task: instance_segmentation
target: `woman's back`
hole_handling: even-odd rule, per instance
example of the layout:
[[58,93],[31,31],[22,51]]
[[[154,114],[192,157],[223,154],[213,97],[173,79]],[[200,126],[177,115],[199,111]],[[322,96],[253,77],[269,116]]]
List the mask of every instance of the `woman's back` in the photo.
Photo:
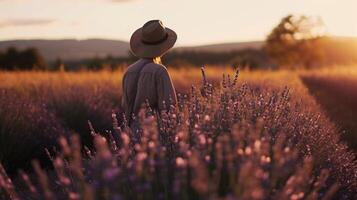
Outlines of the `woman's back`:
[[130,120],[131,114],[137,114],[141,107],[143,103],[147,100],[151,108],[158,111],[168,109],[169,103],[177,104],[176,95],[172,82],[165,66],[155,63],[154,63],[152,59],[141,59],[129,66],[127,71],[125,72],[122,85],[123,87],[122,106],[124,110],[126,118]]

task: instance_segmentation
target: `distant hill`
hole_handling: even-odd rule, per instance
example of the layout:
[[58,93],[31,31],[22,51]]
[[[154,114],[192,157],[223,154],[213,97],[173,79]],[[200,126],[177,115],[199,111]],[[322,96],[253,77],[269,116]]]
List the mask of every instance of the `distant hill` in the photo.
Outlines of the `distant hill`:
[[213,53],[220,52],[218,53],[247,49],[259,49],[263,46],[264,42],[262,41],[252,41],[250,42],[241,42],[229,43],[213,44],[209,45],[195,46],[181,47],[175,48],[175,51],[181,52],[182,51],[196,51],[215,52]]
[[[65,61],[78,61],[82,59],[86,59],[96,57],[103,58],[109,55],[116,57],[126,57],[129,53],[129,42],[117,40],[95,39],[80,40],[68,39],[63,40],[22,40],[0,41],[0,51],[7,49],[9,47],[13,46],[19,49],[25,49],[23,48],[33,47],[37,48],[44,57],[46,61],[53,61],[58,58],[60,58]],[[196,52],[221,53],[246,49],[258,50],[263,46],[264,42],[262,41],[254,41],[250,42],[244,42],[226,43],[196,46],[190,46],[178,47],[173,50],[175,52],[195,51]],[[346,56],[338,55],[342,53],[346,54],[346,47],[351,48],[350,52],[356,52],[356,46],[357,38],[349,37],[331,37],[329,43],[328,48],[334,51],[330,56],[337,55],[343,59],[349,56],[354,56],[354,54]]]
[[117,56],[127,56],[129,49],[129,44],[123,41],[115,40],[94,39],[82,40],[67,39],[63,40],[22,40],[0,41],[0,51],[8,48],[9,47],[15,47],[19,49],[22,49],[30,47],[34,47],[38,49],[43,56],[47,61],[53,61],[58,58],[60,58],[63,60],[77,60],[95,57],[104,57],[108,55]]
[[[67,39],[63,40],[22,40],[0,41],[0,51],[12,46],[21,49],[32,47],[37,48],[47,61],[53,61],[58,58],[67,61],[74,61],[88,58],[99,57],[105,57],[109,55],[117,57],[123,56],[127,56],[129,51],[129,46],[128,42],[117,40],[94,39],[82,40]],[[195,51],[218,52],[225,52],[235,50],[239,50],[248,48],[255,49],[262,47],[263,42],[238,42],[236,43],[231,43],[217,44],[201,46],[197,46],[181,47],[175,48],[175,51],[181,52],[184,51]]]

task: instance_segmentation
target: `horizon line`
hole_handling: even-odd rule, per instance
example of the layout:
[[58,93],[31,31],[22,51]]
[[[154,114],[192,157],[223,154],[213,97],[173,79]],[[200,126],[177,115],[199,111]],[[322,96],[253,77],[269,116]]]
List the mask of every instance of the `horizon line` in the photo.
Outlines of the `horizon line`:
[[[129,43],[129,40],[121,39],[117,38],[99,37],[75,38],[77,37],[65,37],[61,38],[57,37],[42,38],[34,37],[32,38],[18,38],[0,39],[0,42],[19,41],[29,41],[33,40],[42,41],[51,41],[72,40],[77,41],[98,40],[102,40],[115,41]],[[252,39],[250,40],[246,40],[226,41],[221,41],[204,43],[194,44],[176,44],[175,47],[190,47],[203,46],[207,46],[221,44],[245,43],[254,42],[263,42],[266,40],[264,39]],[[348,35],[324,35],[328,37],[343,38],[356,38],[357,40],[357,36],[352,35],[346,36]]]

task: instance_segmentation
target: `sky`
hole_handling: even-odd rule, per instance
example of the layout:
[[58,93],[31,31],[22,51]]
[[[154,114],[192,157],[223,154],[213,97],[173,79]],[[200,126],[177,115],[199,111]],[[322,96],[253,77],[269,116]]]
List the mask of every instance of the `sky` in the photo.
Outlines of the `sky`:
[[0,40],[19,39],[60,39],[65,38],[84,39],[93,38],[116,39],[128,41],[132,33],[147,21],[153,19],[161,19],[166,26],[176,31],[178,35],[177,46],[184,46],[256,40],[263,40],[274,26],[278,24],[281,18],[289,14],[303,14],[309,16],[319,16],[323,19],[328,34],[339,36],[357,36],[357,0],[0,0]]

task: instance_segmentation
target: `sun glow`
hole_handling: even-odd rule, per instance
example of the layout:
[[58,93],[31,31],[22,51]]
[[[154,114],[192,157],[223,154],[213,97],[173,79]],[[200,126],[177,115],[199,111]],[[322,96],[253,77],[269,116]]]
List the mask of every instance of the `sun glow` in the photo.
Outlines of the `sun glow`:
[[334,0],[317,0],[313,1],[305,0],[298,1],[286,0],[261,1],[257,0],[248,1],[236,0],[227,0],[222,3],[216,1],[198,0],[193,1],[189,0],[172,1],[158,0],[133,0],[121,1],[101,0],[87,1],[83,0],[71,1],[67,0],[59,1],[37,0],[0,0],[0,40],[12,39],[47,38],[75,38],[79,39],[94,38],[105,38],[129,40],[131,33],[139,27],[146,21],[152,19],[160,19],[168,26],[174,28],[179,35],[178,45],[194,45],[223,42],[263,40],[281,18],[289,14],[301,14],[309,16],[321,17],[325,25],[326,32],[331,35],[344,36],[357,36],[357,24],[354,20],[357,16],[355,9],[357,5],[356,0],[346,0],[342,3]]

